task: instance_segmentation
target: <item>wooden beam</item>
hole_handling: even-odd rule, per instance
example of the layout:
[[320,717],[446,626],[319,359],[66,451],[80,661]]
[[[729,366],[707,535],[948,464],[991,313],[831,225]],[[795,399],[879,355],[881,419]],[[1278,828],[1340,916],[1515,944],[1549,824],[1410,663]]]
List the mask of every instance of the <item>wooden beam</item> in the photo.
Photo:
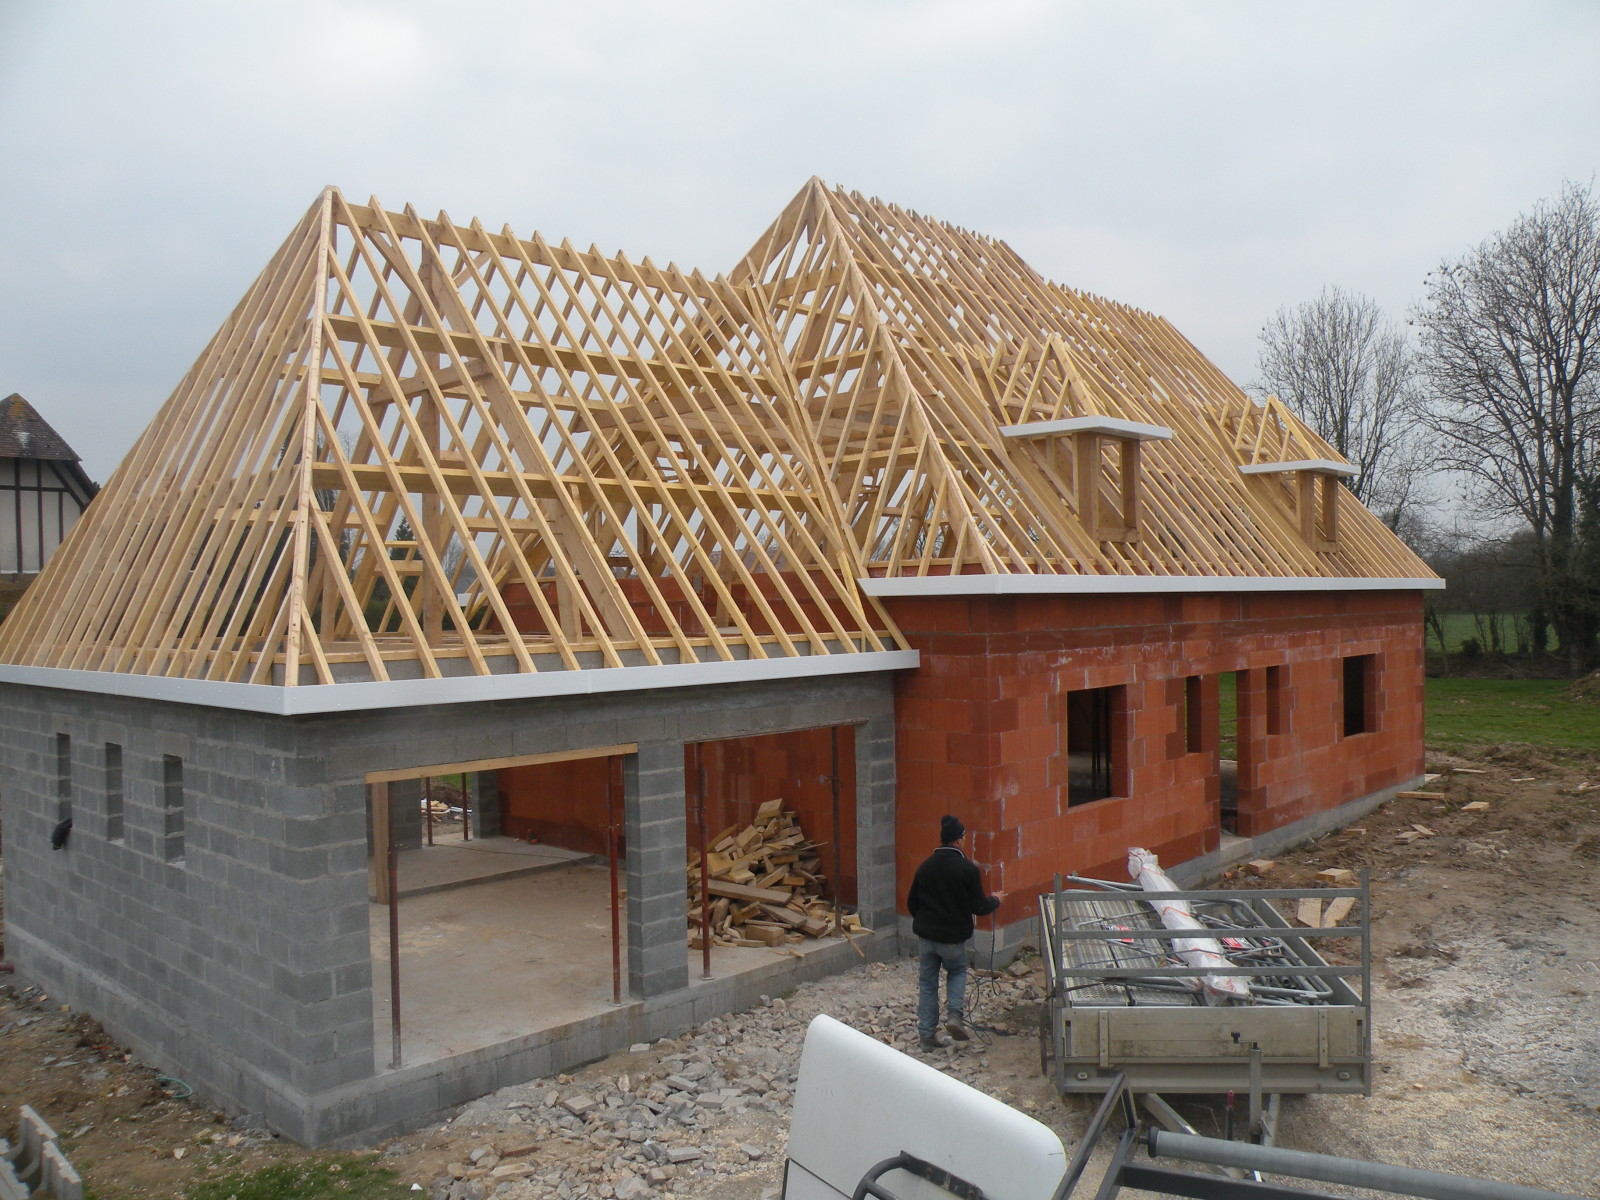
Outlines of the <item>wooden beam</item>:
[[473,773],[550,763],[614,757],[637,753],[638,743],[625,743],[576,750],[551,752],[433,764],[420,767],[390,769],[367,772],[363,777],[368,784],[383,784],[397,781],[466,773]]

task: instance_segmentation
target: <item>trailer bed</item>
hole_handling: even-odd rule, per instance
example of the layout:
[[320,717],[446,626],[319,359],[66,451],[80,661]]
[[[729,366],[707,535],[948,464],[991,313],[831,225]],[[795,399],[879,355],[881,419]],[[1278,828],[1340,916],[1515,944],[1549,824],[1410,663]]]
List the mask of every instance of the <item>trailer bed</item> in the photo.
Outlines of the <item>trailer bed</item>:
[[[1039,898],[1048,990],[1041,1030],[1041,1062],[1061,1093],[1101,1093],[1121,1074],[1135,1093],[1370,1094],[1371,1028],[1365,997],[1370,993],[1367,885],[1352,889],[1225,890],[1152,893],[1101,881],[1073,880]],[[1193,985],[1194,971],[1170,955],[1171,941],[1183,934],[1164,929],[1156,905],[1174,899],[1187,900],[1220,942],[1231,965],[1224,973],[1247,977],[1253,990],[1250,1002],[1215,1003]],[[1274,907],[1272,900],[1331,899],[1355,896],[1357,923],[1333,929],[1295,929]],[[1312,948],[1316,938],[1360,939],[1358,964],[1332,966]]]

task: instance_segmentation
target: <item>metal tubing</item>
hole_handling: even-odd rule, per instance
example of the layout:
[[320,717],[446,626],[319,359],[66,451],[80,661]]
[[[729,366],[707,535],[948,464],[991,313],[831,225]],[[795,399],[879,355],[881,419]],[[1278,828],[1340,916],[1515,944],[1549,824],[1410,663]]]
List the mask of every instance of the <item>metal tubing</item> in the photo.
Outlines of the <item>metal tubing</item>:
[[397,1069],[403,1065],[402,1052],[402,1027],[399,954],[400,946],[398,873],[398,844],[394,831],[390,785],[381,784],[381,801],[387,809],[385,824],[388,842],[385,848],[388,886],[389,955],[391,1003],[392,1068]]
[[1051,1200],[1065,1200],[1070,1197],[1089,1162],[1093,1152],[1101,1137],[1127,1086],[1126,1076],[1120,1073],[1113,1077],[1093,1117],[1085,1128],[1072,1158]]
[[839,728],[835,725],[830,727],[831,743],[831,771],[830,780],[832,807],[833,872],[832,885],[833,903],[835,915],[835,932],[842,931],[841,885],[842,871],[841,853],[839,753]]
[[426,816],[426,827],[427,845],[431,847],[435,844],[434,839],[434,815],[432,809],[431,787],[432,777],[426,777],[423,782],[423,805]]
[[700,873],[702,960],[702,979],[713,979],[711,968],[711,928],[709,886],[708,837],[705,808],[706,776],[703,764],[702,743],[695,742],[693,753],[693,768],[695,777],[696,811]]
[[617,759],[608,759],[606,779],[607,846],[610,890],[611,946],[612,954],[613,1002],[621,1004],[621,947],[618,845],[614,784],[617,765]]
[[1149,1131],[1150,1153],[1154,1155],[1360,1187],[1431,1200],[1582,1200],[1572,1195],[1517,1185],[1295,1150],[1181,1134],[1155,1129]]

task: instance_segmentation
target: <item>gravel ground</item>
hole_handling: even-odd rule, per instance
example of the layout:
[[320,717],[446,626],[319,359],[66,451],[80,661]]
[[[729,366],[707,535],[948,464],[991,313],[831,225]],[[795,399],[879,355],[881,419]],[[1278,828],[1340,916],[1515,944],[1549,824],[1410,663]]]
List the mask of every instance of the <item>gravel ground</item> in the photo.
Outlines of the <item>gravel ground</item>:
[[[1349,829],[1288,855],[1258,880],[1242,874],[1230,883],[1273,887],[1314,885],[1316,871],[1333,865],[1370,869],[1373,880],[1375,1081],[1372,1097],[1290,1097],[1283,1105],[1280,1145],[1600,1197],[1600,905],[1592,894],[1600,830],[1594,760],[1551,762],[1514,750],[1475,765],[1440,757],[1439,800],[1396,801]],[[980,1040],[927,1055],[915,1046],[915,966],[908,960],[862,967],[729,1017],[561,1077],[507,1089],[467,1106],[447,1125],[393,1141],[382,1151],[436,1200],[638,1197],[762,1200],[778,1193],[789,1107],[805,1024],[825,1012],[1031,1114],[1074,1144],[1090,1114],[1087,1100],[1057,1097],[1039,1071],[1037,1024],[1044,978],[1037,959],[1023,959],[976,986],[973,997]],[[1217,1133],[1215,1109],[1189,1110],[1201,1132]],[[1395,836],[1424,822],[1433,835],[1410,843]]]
[[[1557,758],[1515,746],[1460,760],[1435,755],[1438,800],[1395,801],[1353,827],[1286,855],[1266,875],[1228,881],[1272,887],[1309,887],[1322,867],[1368,868],[1373,886],[1375,1086],[1371,1097],[1305,1097],[1285,1101],[1279,1144],[1600,1197],[1600,906],[1594,887],[1600,865],[1600,755]],[[927,1055],[914,1044],[914,965],[908,960],[868,965],[564,1075],[510,1087],[465,1106],[446,1121],[370,1148],[428,1200],[610,1200],[763,1200],[777,1195],[801,1043],[808,1020],[825,1012],[1037,1117],[1074,1145],[1091,1107],[1079,1098],[1060,1099],[1040,1072],[1036,1032],[1043,978],[1036,959],[1023,958],[971,988],[978,1040]],[[67,1013],[35,992],[0,986],[0,1105],[34,1104],[65,1136],[66,1148],[101,1198],[179,1196],[198,1180],[310,1154],[250,1124],[178,1098],[170,1085],[105,1038],[88,1014]],[[1406,843],[1395,835],[1419,823],[1435,835]],[[1215,1112],[1196,1108],[1189,1113],[1204,1133]]]

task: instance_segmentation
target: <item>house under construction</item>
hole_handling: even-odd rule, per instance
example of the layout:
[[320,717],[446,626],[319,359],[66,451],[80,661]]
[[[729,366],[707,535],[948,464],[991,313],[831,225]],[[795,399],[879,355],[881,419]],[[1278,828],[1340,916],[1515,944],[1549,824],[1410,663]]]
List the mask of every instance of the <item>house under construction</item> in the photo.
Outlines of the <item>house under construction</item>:
[[[709,276],[323,193],[243,299],[0,631],[7,949],[19,968],[220,1103],[258,1112],[293,1138],[320,1144],[397,1128],[473,1095],[667,1033],[898,945],[897,903],[943,812],[961,813],[990,884],[1012,893],[991,936],[1006,946],[1025,936],[1033,896],[1060,871],[1112,873],[1132,842],[1194,870],[1340,822],[1422,773],[1422,592],[1440,583],[1340,482],[1349,465],[1276,401],[1252,402],[1161,318],[1047,282],[1003,243],[811,181],[728,275]],[[685,864],[777,798],[817,849],[809,874],[870,931],[852,939],[687,947]]]

